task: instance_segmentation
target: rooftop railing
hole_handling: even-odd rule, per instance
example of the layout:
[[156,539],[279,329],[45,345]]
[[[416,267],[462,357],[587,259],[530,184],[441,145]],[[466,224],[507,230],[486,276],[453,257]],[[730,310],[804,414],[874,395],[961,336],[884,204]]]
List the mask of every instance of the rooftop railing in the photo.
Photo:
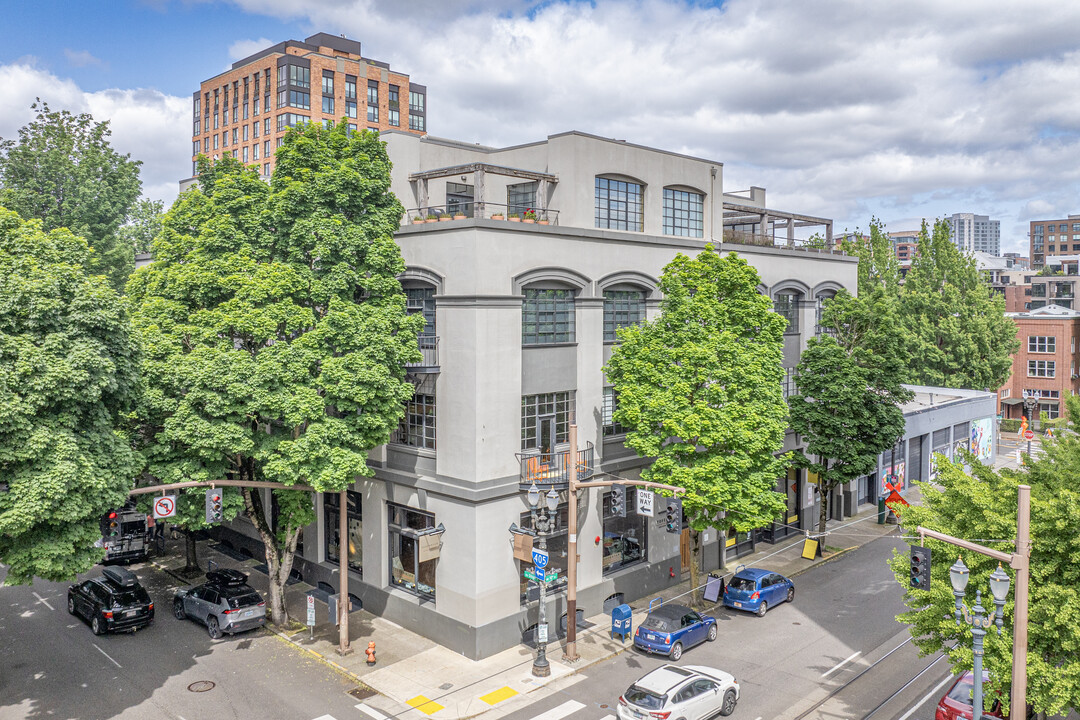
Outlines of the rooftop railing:
[[555,210],[486,202],[453,202],[442,205],[432,205],[421,208],[409,208],[402,219],[402,225],[424,224],[478,218],[544,225],[558,225],[559,212]]
[[[569,484],[569,473],[571,460],[569,451],[543,453],[535,451],[516,453],[520,466],[520,476],[519,487],[526,492],[534,483],[542,492],[552,488],[558,491],[567,489]],[[586,447],[577,452],[577,481],[585,481],[594,475],[594,445],[590,442],[586,442]]]

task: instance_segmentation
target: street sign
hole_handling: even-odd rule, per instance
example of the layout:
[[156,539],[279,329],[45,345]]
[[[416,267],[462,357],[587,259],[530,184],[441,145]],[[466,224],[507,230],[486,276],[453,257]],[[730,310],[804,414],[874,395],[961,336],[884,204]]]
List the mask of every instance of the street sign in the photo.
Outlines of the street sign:
[[638,489],[636,493],[637,501],[637,514],[643,516],[650,517],[654,517],[654,493],[648,490]]
[[547,551],[536,548],[532,549],[532,560],[534,565],[538,568],[542,569],[547,566],[549,559]]
[[307,626],[315,626],[315,599],[313,595],[307,595]]
[[1029,430],[1025,431],[1024,436],[1026,440],[1032,440],[1034,437],[1034,433],[1032,430]]
[[155,498],[153,505],[153,518],[160,519],[174,516],[176,511],[176,495],[166,495]]
[[545,576],[545,582],[552,583],[558,579],[558,571],[548,571]]
[[527,579],[537,582],[538,578],[534,569],[532,568],[525,568],[523,571],[523,576]]
[[533,568],[527,568],[523,570],[523,576],[527,579],[537,582],[543,580],[549,583],[556,581],[559,577],[557,570],[549,571],[543,574],[539,573]]
[[537,641],[541,643],[546,643],[548,640],[548,628],[546,623],[544,624],[539,624],[537,627]]

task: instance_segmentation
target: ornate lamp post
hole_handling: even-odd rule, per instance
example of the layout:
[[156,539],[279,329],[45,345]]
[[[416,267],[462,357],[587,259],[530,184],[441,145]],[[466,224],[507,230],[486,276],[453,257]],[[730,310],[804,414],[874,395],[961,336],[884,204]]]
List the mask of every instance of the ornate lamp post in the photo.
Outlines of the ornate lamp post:
[[[545,496],[547,513],[543,507],[539,507],[541,492],[533,482],[528,492],[528,498],[531,509],[532,525],[538,536],[539,550],[546,552],[547,548],[546,541],[547,535],[555,529],[555,513],[559,499],[558,493],[552,488]],[[539,616],[536,634],[537,642],[537,655],[533,663],[532,674],[538,677],[546,677],[550,675],[550,666],[546,656],[547,634],[546,609],[546,568],[537,568],[538,572],[537,581],[539,585]]]
[[960,557],[950,568],[950,578],[955,598],[955,609],[954,614],[957,624],[961,624],[961,618],[971,627],[973,638],[973,720],[983,720],[983,683],[982,674],[983,643],[988,627],[996,620],[998,634],[1001,634],[1003,610],[1010,585],[1009,576],[1003,571],[1000,564],[990,577],[990,587],[996,609],[993,615],[986,615],[986,611],[981,604],[981,591],[977,591],[975,606],[969,611],[962,603],[969,580],[969,571]]

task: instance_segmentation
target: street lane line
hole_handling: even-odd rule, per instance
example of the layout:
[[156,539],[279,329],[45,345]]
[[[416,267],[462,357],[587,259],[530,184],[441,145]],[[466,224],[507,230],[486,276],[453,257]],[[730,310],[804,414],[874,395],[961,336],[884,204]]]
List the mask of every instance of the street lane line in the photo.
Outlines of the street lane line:
[[924,704],[933,698],[936,694],[940,692],[942,687],[949,682],[956,679],[950,674],[940,683],[922,698],[915,706],[898,720],[907,720]]
[[55,612],[55,608],[52,607],[47,600],[35,592],[31,592],[39,601],[39,602],[43,604],[51,610]]
[[93,646],[114,664],[118,667],[122,669],[122,666],[114,659],[110,656],[101,648],[94,643],[92,643]]
[[585,707],[585,704],[572,700],[570,700],[531,719],[532,720],[560,720]]
[[857,651],[824,673],[823,673],[821,677],[824,678],[838,670],[843,666],[857,657],[861,655],[861,651]]
[[387,716],[379,711],[361,702],[354,707],[375,720],[390,720]]

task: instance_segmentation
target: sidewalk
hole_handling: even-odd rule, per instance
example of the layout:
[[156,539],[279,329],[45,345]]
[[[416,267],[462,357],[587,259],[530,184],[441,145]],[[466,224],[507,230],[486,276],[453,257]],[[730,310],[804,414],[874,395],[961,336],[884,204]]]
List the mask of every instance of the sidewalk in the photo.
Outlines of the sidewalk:
[[[577,647],[580,660],[570,665],[562,660],[563,640],[548,643],[551,677],[535,679],[530,672],[535,651],[521,644],[482,660],[472,661],[406,629],[361,609],[350,616],[351,655],[338,656],[338,627],[329,622],[326,603],[316,600],[316,624],[313,636],[307,627],[300,631],[276,633],[284,640],[317,657],[364,686],[355,694],[372,710],[374,720],[381,720],[379,712],[410,720],[422,720],[425,715],[436,720],[459,720],[497,709],[489,717],[499,717],[530,701],[524,695],[566,678],[584,668],[631,649],[633,643],[610,639],[610,616],[602,614],[586,618],[594,626],[578,632]],[[740,565],[765,567],[790,577],[897,530],[897,525],[878,525],[876,507],[868,507],[854,517],[828,523],[825,544],[831,551],[826,557],[808,561],[801,557],[803,535],[796,535],[772,545],[764,544],[754,553],[728,562],[727,577]],[[265,594],[268,576],[254,569],[260,560],[237,560],[211,547],[214,542],[199,541],[199,557],[202,564],[211,559],[221,567],[234,567],[249,573],[251,585]],[[306,618],[306,595],[313,588],[301,582],[287,585],[286,599],[291,619],[303,622]],[[155,564],[181,580],[177,572],[184,564],[182,543],[171,542],[171,551],[177,554],[155,559]],[[664,591],[664,600],[688,601],[689,579]],[[644,619],[650,597],[631,601],[634,628]],[[370,640],[376,642],[377,665],[368,667],[364,650]],[[906,498],[911,502],[918,502],[918,490],[907,491]]]

